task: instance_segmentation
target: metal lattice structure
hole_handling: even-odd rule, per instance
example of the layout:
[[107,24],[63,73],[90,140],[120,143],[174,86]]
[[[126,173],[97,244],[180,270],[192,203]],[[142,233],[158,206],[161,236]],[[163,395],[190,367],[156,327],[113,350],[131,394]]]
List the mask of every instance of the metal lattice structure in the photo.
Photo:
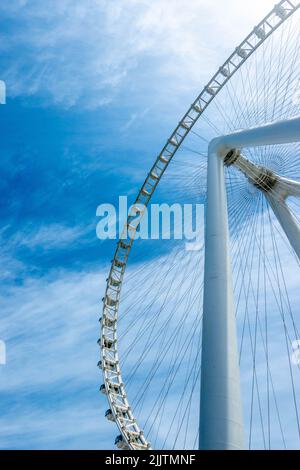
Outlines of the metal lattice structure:
[[[101,335],[98,342],[101,349],[101,359],[97,365],[103,370],[104,383],[99,390],[106,395],[109,403],[109,408],[105,416],[117,424],[121,435],[116,438],[116,443],[119,448],[136,450],[151,449],[151,444],[144,435],[132,411],[126,392],[126,384],[123,383],[119,360],[117,328],[118,322],[118,313],[122,284],[128,259],[138,225],[133,216],[129,216],[125,227],[127,236],[121,237],[116,249],[107,281],[107,285],[103,301],[103,311],[101,319]],[[276,5],[273,9],[238,46],[231,55],[207,84],[182,118],[155,161],[140,190],[134,204],[137,208],[141,205],[147,206],[158,184],[175,154],[198,120],[226,84],[256,50],[299,8],[300,4],[295,1],[285,0]],[[232,154],[227,158],[232,158]]]

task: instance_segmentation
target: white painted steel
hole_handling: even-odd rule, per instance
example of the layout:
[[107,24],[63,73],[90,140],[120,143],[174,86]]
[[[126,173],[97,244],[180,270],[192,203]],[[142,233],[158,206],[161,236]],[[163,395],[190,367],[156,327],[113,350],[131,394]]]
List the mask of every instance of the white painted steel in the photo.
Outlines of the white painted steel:
[[223,158],[214,151],[214,146],[210,146],[208,158],[207,205],[205,244],[205,267],[202,342],[200,419],[199,442],[199,449],[210,450],[216,449],[227,450],[244,449],[244,437],[237,339],[230,258],[226,191]]
[[[274,183],[268,188],[264,192],[274,213],[282,227],[288,239],[300,260],[300,230],[299,223],[292,214],[285,200],[290,196],[300,197],[300,185],[298,182],[276,175],[269,169],[261,167],[249,161],[240,155],[233,164],[243,172],[248,178],[250,182],[256,184],[266,170],[273,174]],[[211,147],[221,155],[225,156],[228,150],[262,146],[300,142],[300,116],[297,117],[268,124],[236,132],[229,135],[218,137],[212,141]]]
[[299,260],[300,260],[300,227],[298,222],[293,215],[285,201],[286,200],[278,200],[276,196],[273,192],[269,192],[271,193],[266,193],[266,197],[276,217],[284,231]]
[[228,151],[232,149],[241,149],[247,147],[254,147],[281,144],[285,144],[300,141],[300,116],[297,117],[272,123],[266,124],[256,127],[235,132],[231,134],[214,138],[210,145],[215,148],[215,151],[225,156]]
[[[117,324],[119,303],[122,284],[128,258],[137,227],[130,229],[130,237],[118,242],[107,281],[106,291],[103,300],[103,311],[101,319],[101,336],[99,342],[101,350],[101,360],[98,364],[103,373],[105,391],[114,420],[118,427],[122,437],[122,443],[118,442],[124,448],[135,450],[152,448],[150,444],[145,438],[141,429],[138,425],[128,402],[125,388],[122,378],[118,355]],[[179,122],[152,166],[137,196],[135,204],[148,204],[161,178],[175,154],[201,115],[230,79],[246,61],[264,42],[275,31],[300,7],[300,1],[282,0],[270,12],[239,45],[204,88]],[[130,217],[127,222],[125,227],[130,228]]]
[[242,148],[291,143],[300,141],[300,116],[292,119],[285,120],[233,133],[213,139],[209,145],[207,185],[207,204],[205,250],[204,300],[203,309],[202,354],[199,447],[205,450],[222,449],[244,449],[244,437],[237,340],[233,296],[231,265],[229,251],[228,221],[226,191],[224,175],[224,159],[230,150],[234,151],[233,164],[246,175],[251,183],[261,187],[292,246],[300,259],[300,226],[291,213],[285,201],[288,196],[299,192],[299,184],[290,180],[284,180],[270,170],[250,162],[239,153]]

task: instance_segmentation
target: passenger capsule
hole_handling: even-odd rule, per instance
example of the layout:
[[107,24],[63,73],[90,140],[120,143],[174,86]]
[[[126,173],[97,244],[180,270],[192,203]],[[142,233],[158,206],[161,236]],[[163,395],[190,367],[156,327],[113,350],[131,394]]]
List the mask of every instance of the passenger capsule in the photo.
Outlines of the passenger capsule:
[[115,420],[114,416],[111,409],[108,409],[105,413],[105,417],[106,417],[108,421],[110,421],[114,422]]
[[102,321],[104,326],[109,327],[107,328],[112,328],[114,326],[115,320],[111,318],[110,318],[107,316],[105,316]]
[[115,266],[116,266],[120,268],[123,268],[125,266],[125,262],[120,261],[116,259],[115,260],[114,262]]
[[104,347],[108,349],[111,349],[115,342],[115,340],[105,337],[104,338]]
[[110,282],[109,280],[111,286],[116,287],[118,287],[120,285],[121,281],[117,279],[113,278],[110,278]]
[[118,435],[115,440],[115,444],[117,447],[118,448],[124,450],[128,450],[129,448],[129,447],[125,441],[122,435]]
[[107,295],[105,301],[106,305],[107,305],[112,307],[117,305],[118,301],[108,296]]

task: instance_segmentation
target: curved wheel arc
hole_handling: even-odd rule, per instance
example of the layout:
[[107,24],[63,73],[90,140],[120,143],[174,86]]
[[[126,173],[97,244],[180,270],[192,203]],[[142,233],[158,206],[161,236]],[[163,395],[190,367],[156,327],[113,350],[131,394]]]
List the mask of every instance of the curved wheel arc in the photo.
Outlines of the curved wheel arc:
[[[110,408],[106,412],[106,418],[116,423],[121,434],[117,437],[115,443],[119,448],[137,450],[150,449],[151,445],[146,439],[133,414],[127,398],[125,387],[122,378],[118,354],[117,329],[118,310],[122,283],[128,258],[138,225],[131,225],[131,219],[129,215],[125,227],[126,231],[118,242],[107,281],[106,291],[103,300],[103,313],[100,319],[101,325],[101,336],[98,342],[101,349],[101,359],[97,365],[103,370],[104,383],[100,388],[101,392],[107,395]],[[288,0],[283,0],[273,8],[271,12],[265,17],[239,45],[203,89],[179,122],[152,166],[140,190],[134,204],[148,204],[161,178],[178,149],[197,121],[215,97],[236,72],[265,40],[299,8],[300,3]]]

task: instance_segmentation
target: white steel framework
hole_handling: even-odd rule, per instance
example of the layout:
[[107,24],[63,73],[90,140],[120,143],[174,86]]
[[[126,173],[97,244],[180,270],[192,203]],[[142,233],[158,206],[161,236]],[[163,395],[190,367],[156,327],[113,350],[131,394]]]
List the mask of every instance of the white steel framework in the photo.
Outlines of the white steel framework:
[[214,145],[210,145],[208,159],[207,206],[205,245],[204,302],[203,309],[201,388],[199,448],[204,450],[223,449],[233,450],[244,448],[241,395],[240,388],[238,354],[236,331],[235,325],[231,268],[230,264],[228,222],[225,180],[223,159]]
[[[117,424],[121,435],[116,438],[116,445],[120,448],[137,450],[151,448],[151,444],[147,440],[132,413],[122,378],[118,353],[117,328],[118,311],[122,284],[128,258],[138,225],[137,226],[129,216],[125,227],[128,231],[128,236],[118,242],[107,281],[106,291],[103,300],[103,313],[100,319],[101,333],[98,343],[101,349],[101,359],[97,365],[103,372],[104,381],[99,390],[107,396],[110,408],[107,410],[106,417]],[[148,204],[161,178],[175,154],[197,121],[224,86],[248,59],[299,7],[300,3],[295,0],[281,0],[272,10],[239,45],[204,88],[186,112],[164,146],[147,176],[136,199],[135,204]],[[228,268],[229,262],[226,256],[223,261]],[[228,308],[232,310],[231,299],[228,299]],[[218,191],[223,192],[225,188],[221,187]],[[220,177],[223,170],[219,166]],[[226,227],[226,217],[222,222]]]
[[284,201],[291,194],[299,193],[299,183],[289,180],[283,180],[268,169],[255,165],[240,155],[240,150],[245,147],[253,147],[296,142],[300,142],[300,117],[296,118],[241,131],[214,139],[209,145],[208,164],[207,213],[206,222],[204,295],[202,345],[201,394],[199,445],[200,449],[216,449],[231,450],[244,448],[244,438],[237,343],[231,269],[229,253],[226,191],[224,175],[224,163],[235,165],[246,175],[250,182],[260,188],[266,195],[274,212],[299,258],[300,252],[300,228]]

